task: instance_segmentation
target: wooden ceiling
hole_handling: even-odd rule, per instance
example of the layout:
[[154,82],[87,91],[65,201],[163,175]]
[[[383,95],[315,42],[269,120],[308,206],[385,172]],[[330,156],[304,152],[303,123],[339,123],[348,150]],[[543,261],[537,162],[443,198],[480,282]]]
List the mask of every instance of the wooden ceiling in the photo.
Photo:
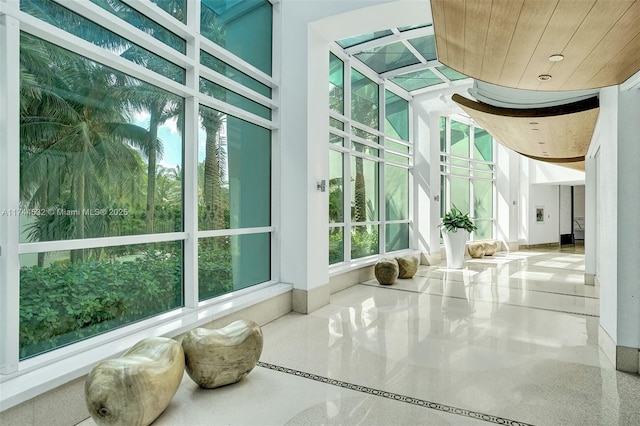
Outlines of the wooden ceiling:
[[584,171],[584,160],[592,137],[599,111],[599,103],[597,97],[559,106],[542,108],[524,109],[501,108],[471,100],[454,93],[452,98],[468,115],[502,144],[507,147],[532,159],[554,163]]
[[[640,69],[640,0],[431,0],[432,11],[438,58],[440,62],[457,71],[476,79],[503,86],[529,90],[558,91],[598,88],[622,83]],[[560,53],[565,59],[553,63],[548,57]],[[547,82],[538,80],[541,75],[552,76]]]

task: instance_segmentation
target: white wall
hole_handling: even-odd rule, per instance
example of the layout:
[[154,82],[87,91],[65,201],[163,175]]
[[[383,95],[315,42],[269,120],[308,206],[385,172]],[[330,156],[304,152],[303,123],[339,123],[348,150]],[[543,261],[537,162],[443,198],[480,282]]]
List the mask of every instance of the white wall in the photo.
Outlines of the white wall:
[[[596,138],[592,142],[593,147],[589,151],[595,153],[600,146],[599,154],[595,162],[597,166],[596,175],[596,201],[594,206],[597,211],[597,221],[596,226],[599,237],[596,242],[597,246],[596,268],[598,280],[600,284],[600,325],[613,341],[617,343],[617,318],[618,314],[617,301],[618,297],[617,280],[617,264],[618,260],[616,239],[618,234],[617,217],[617,207],[618,201],[617,190],[617,164],[618,140],[617,136],[618,120],[618,87],[609,87],[601,89],[600,96],[600,113],[598,118]],[[587,234],[585,238],[591,237]]]
[[[529,190],[527,219],[529,223],[529,233],[526,239],[528,245],[551,243],[555,243],[559,242],[559,186],[555,185],[530,185]],[[536,221],[536,207],[544,207],[544,222],[541,223]]]
[[574,201],[573,205],[574,209],[574,217],[585,217],[585,185],[578,185],[574,187]]
[[639,170],[640,146],[640,89],[619,91],[618,108],[618,116],[617,185],[618,189],[617,220],[618,227],[617,238],[617,282],[618,292],[617,303],[618,311],[617,345],[640,349],[640,286],[638,282],[640,278],[640,263],[637,258],[640,251],[640,174]]
[[559,209],[559,234],[562,235],[567,234],[571,234],[572,228],[572,205],[571,186],[563,185],[559,185],[559,196],[560,200]]

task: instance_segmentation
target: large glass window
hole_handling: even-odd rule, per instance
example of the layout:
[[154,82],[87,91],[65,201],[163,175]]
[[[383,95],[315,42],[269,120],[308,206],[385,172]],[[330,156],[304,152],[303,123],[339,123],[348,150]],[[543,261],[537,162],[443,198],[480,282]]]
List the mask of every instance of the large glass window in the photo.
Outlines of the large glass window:
[[495,165],[493,157],[493,138],[484,130],[465,120],[440,117],[441,176],[441,216],[453,206],[462,211],[471,215],[479,229],[471,235],[474,240],[493,239],[494,219],[494,175]]
[[355,69],[351,69],[351,118],[357,122],[375,129],[379,129],[379,85]]
[[[333,111],[344,113],[339,109],[345,92],[351,94],[350,106],[339,120],[335,114],[328,120],[332,128],[329,139],[329,264],[335,264],[410,248],[410,175],[413,162],[413,146],[410,140],[410,111],[409,102],[398,94],[393,92],[381,81],[375,81],[330,53],[329,88],[330,106]],[[345,65],[350,79],[344,83]]]
[[270,226],[271,148],[271,138],[268,130],[256,125],[219,112],[206,107],[200,107],[200,121],[204,139],[199,146],[199,226],[200,230],[217,229],[229,229]]
[[266,0],[201,0],[201,30],[202,35],[269,75],[271,75],[272,63],[272,5]]
[[[2,347],[1,360],[17,366],[18,361],[125,327],[114,335],[159,326],[158,317],[176,316],[189,321],[180,307],[203,308],[220,301],[210,299],[263,283],[270,284],[272,256],[272,118],[271,90],[279,85],[271,78],[272,6],[268,0],[202,0],[201,15],[187,22],[186,11],[193,4],[184,0],[152,0],[152,4],[118,0],[92,0],[86,3],[45,0],[21,0],[16,20],[30,23],[6,28],[2,39],[19,41],[20,63],[3,77],[20,89],[20,99],[13,104],[21,122],[10,125],[20,139],[9,138],[11,161],[19,164],[14,185],[4,186],[15,199],[16,207],[0,215],[0,221],[13,221],[19,230],[15,240],[0,234],[0,241],[21,265],[16,279],[4,279],[15,271],[0,270],[2,283],[19,305],[19,322],[0,325],[0,332],[15,327]],[[201,49],[187,49],[187,40],[196,40]],[[199,78],[186,79],[186,64]],[[34,18],[46,22],[46,33],[34,23]]]

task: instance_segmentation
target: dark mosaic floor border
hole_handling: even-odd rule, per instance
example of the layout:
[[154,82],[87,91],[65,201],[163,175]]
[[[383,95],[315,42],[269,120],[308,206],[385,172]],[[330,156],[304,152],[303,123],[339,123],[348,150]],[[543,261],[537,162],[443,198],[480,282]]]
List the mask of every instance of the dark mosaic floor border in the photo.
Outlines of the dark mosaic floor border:
[[422,407],[448,413],[496,424],[512,426],[533,426],[531,424],[517,421],[461,408],[420,399],[359,385],[350,383],[313,374],[272,364],[259,361],[257,365],[264,368],[332,385],[360,392]]

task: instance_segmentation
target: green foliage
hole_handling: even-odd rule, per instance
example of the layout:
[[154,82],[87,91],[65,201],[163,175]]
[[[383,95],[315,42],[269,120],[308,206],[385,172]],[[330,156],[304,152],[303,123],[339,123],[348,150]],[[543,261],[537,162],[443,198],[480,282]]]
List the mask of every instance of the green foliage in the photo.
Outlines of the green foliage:
[[210,240],[205,240],[200,243],[198,252],[199,264],[198,274],[199,286],[199,296],[200,300],[207,299],[233,291],[233,281],[232,262],[229,237],[220,237]]
[[21,268],[20,276],[20,358],[27,357],[136,321],[182,306],[182,263],[180,254],[151,249],[131,256],[131,261],[89,260],[85,262],[65,262],[55,263],[45,268],[34,266]]
[[478,229],[477,227],[469,217],[468,213],[463,213],[454,206],[452,206],[451,210],[445,214],[439,227],[444,227],[450,232],[457,232],[457,229],[464,229],[470,233]]
[[342,228],[334,228],[334,230],[329,232],[329,264],[338,263],[344,261],[344,251],[343,232]]
[[379,253],[379,249],[378,232],[367,232],[365,227],[358,227],[351,233],[351,258],[354,259],[372,255]]

